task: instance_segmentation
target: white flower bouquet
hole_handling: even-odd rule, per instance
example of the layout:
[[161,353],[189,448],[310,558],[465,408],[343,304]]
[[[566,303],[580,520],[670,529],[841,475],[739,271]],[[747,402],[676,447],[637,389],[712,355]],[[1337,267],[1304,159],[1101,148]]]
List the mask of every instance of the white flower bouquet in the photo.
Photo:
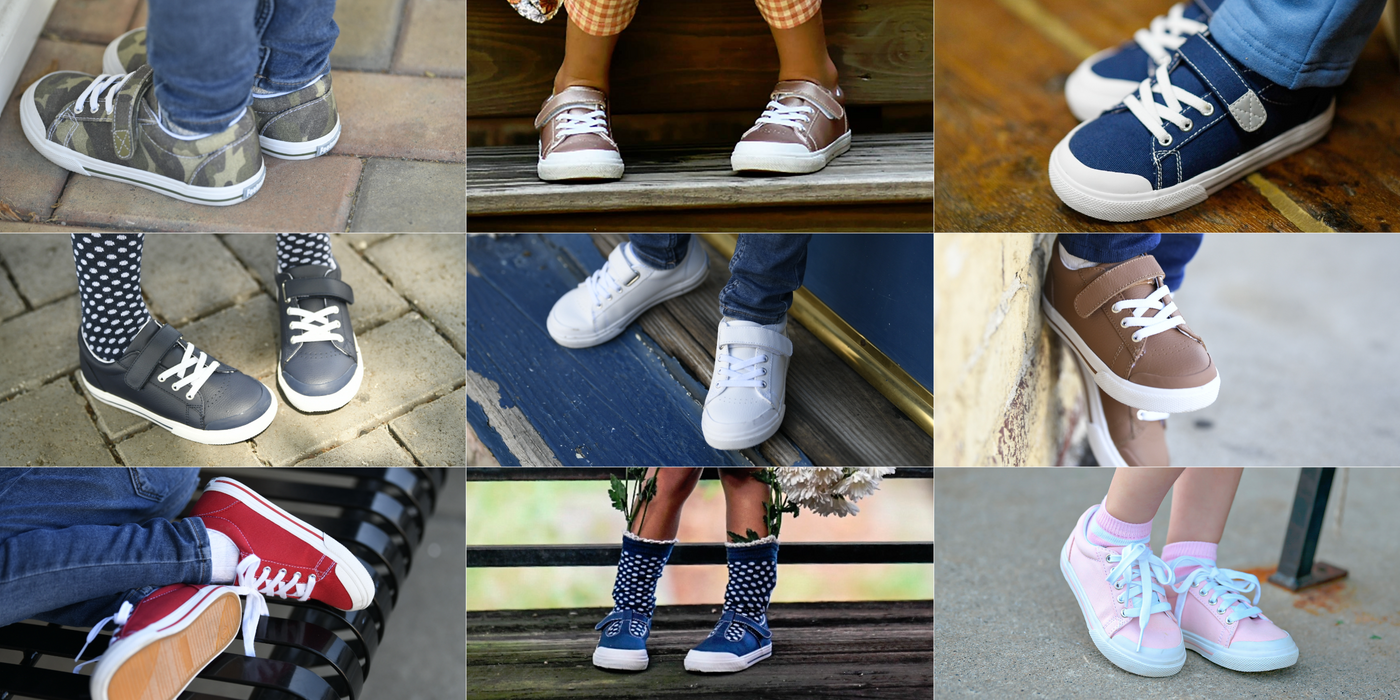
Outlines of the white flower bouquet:
[[877,490],[883,477],[895,472],[895,468],[785,467],[771,468],[783,492],[791,503],[823,516],[835,514],[839,517],[860,512],[855,502]]

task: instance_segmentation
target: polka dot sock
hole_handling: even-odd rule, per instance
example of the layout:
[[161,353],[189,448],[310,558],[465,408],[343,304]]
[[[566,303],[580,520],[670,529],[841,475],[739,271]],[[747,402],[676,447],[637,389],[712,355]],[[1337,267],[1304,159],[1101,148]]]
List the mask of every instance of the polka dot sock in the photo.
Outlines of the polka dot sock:
[[323,265],[335,269],[337,265],[331,251],[331,244],[328,234],[320,233],[311,234],[277,234],[276,238],[277,270],[279,274],[292,267],[311,264]]
[[142,251],[145,234],[72,234],[72,245],[80,296],[82,340],[96,357],[105,361],[115,361],[123,355],[131,341],[151,317],[142,296],[140,284]]
[[[724,610],[739,613],[754,619],[763,625],[767,624],[766,616],[771,594],[776,583],[778,543],[776,537],[769,536],[753,543],[727,543],[727,552],[729,580],[725,592]],[[731,641],[740,641],[746,628],[739,624],[732,624],[725,633],[725,638]]]
[[[624,536],[616,581],[613,590],[614,610],[631,610],[650,617],[655,611],[655,590],[676,540],[660,541],[646,540],[628,532]],[[632,629],[633,634],[640,636],[645,633],[644,623],[634,620],[633,625],[643,629]]]

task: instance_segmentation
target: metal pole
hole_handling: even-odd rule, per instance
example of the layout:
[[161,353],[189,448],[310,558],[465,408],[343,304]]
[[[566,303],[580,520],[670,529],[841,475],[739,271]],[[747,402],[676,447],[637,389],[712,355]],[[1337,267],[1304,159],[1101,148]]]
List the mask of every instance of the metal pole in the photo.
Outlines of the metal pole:
[[1294,591],[1345,576],[1347,570],[1314,560],[1317,545],[1336,468],[1303,468],[1300,473],[1293,506],[1277,571],[1269,577],[1269,582]]

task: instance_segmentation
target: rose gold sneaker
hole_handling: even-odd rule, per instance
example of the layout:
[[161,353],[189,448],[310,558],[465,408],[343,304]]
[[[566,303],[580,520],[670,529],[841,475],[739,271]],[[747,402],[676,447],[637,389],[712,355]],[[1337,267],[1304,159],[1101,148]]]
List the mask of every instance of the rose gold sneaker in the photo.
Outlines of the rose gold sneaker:
[[[1175,572],[1190,566],[1199,566],[1184,574],[1166,595],[1181,623],[1185,646],[1213,663],[1236,671],[1255,672],[1274,670],[1291,666],[1297,662],[1300,651],[1291,636],[1268,619],[1257,605],[1260,595],[1257,576],[1233,570],[1217,568],[1212,561],[1184,555],[1169,564]],[[1252,600],[1246,595],[1252,591]]]
[[590,87],[571,86],[545,101],[534,123],[540,131],[540,145],[537,172],[540,179],[548,181],[586,179],[617,179],[623,176],[624,165],[611,132],[607,99],[602,91]]
[[1170,457],[1165,438],[1166,420],[1170,414],[1135,409],[1116,401],[1090,380],[1091,372],[1081,359],[1079,365],[1085,388],[1088,407],[1087,435],[1091,449],[1099,465],[1107,467],[1132,466],[1170,466]]
[[742,136],[731,157],[732,168],[736,171],[762,171],[786,173],[811,173],[822,169],[833,159],[849,150],[851,134],[844,108],[844,94],[839,87],[830,92],[816,83],[799,80],[787,80],[777,83],[766,108],[753,127]]
[[1089,377],[1112,398],[1131,407],[1166,413],[1183,413],[1207,407],[1217,399],[1220,377],[1203,340],[1189,329],[1171,297],[1163,272],[1153,256],[1143,255],[1127,261],[1071,270],[1065,266],[1056,242],[1045,278],[1041,305],[1051,326],[1074,350],[1089,369]]

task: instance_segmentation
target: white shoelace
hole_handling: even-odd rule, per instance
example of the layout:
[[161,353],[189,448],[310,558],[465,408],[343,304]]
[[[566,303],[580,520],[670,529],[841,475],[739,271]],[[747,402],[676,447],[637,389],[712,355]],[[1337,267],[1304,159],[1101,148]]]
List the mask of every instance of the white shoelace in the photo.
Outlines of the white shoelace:
[[[1123,300],[1114,303],[1111,309],[1115,314],[1127,309],[1133,309],[1133,314],[1122,319],[1119,324],[1124,328],[1141,327],[1131,335],[1134,342],[1140,342],[1146,338],[1182,325],[1186,321],[1180,316],[1171,317],[1178,310],[1175,302],[1164,304],[1162,300],[1170,293],[1169,288],[1164,284],[1146,298]],[[1143,314],[1156,309],[1156,314],[1149,316]]]
[[718,387],[751,387],[766,388],[766,381],[759,378],[768,374],[768,368],[757,366],[769,361],[768,354],[759,354],[752,358],[742,359],[727,353],[717,355],[717,375],[714,385]]
[[[96,638],[104,627],[110,622],[114,622],[118,631],[126,625],[130,614],[134,607],[131,602],[123,602],[117,613],[102,620],[90,630],[86,637],[85,643],[76,657],[75,661],[79,660],[88,647]],[[103,656],[99,656],[93,659],[76,664],[72,673],[78,673],[82,667],[100,660]]]
[[[1140,630],[1137,648],[1140,652],[1142,639],[1152,614],[1171,610],[1171,605],[1165,601],[1165,586],[1171,585],[1175,579],[1174,572],[1144,544],[1134,543],[1123,548],[1121,554],[1111,554],[1106,561],[1117,564],[1105,580],[1117,590],[1123,590],[1116,601],[1128,607],[1119,613],[1124,617],[1137,616]],[[1135,613],[1128,613],[1133,608],[1139,608]]]
[[329,316],[340,311],[337,305],[328,305],[324,309],[314,312],[294,307],[288,307],[289,314],[299,316],[300,320],[291,321],[288,326],[293,330],[304,331],[300,334],[292,336],[289,342],[296,343],[327,341],[333,341],[344,342],[343,334],[332,332],[341,326],[340,320],[330,321]]
[[1151,21],[1148,29],[1138,29],[1134,35],[1134,39],[1152,59],[1158,65],[1167,63],[1170,59],[1170,51],[1178,49],[1189,37],[1206,30],[1209,25],[1187,18],[1182,15],[1186,7],[1183,2],[1172,6],[1166,16],[1158,16]]
[[594,109],[584,114],[575,114],[567,111],[560,113],[556,119],[556,136],[568,136],[592,133],[607,136],[607,115],[602,109]]
[[[1218,568],[1210,561],[1188,556],[1173,561],[1174,568],[1192,564],[1199,566],[1173,588],[1179,594],[1184,594],[1178,597],[1175,613],[1179,621],[1187,597],[1183,592],[1199,584],[1202,591],[1208,595],[1207,602],[1211,605],[1218,605],[1215,612],[1222,614],[1229,611],[1225,624],[1233,624],[1241,619],[1262,614],[1262,610],[1257,605],[1261,592],[1257,576],[1233,570]],[[1254,595],[1252,601],[1246,594],[1252,591]]]
[[262,561],[257,555],[248,555],[236,567],[237,592],[247,597],[242,623],[243,627],[245,655],[254,657],[254,641],[259,619],[269,614],[265,596],[305,601],[309,599],[317,583],[314,575],[309,576],[305,582],[301,581],[301,572],[294,574],[291,579],[286,579],[287,569],[280,569],[274,578],[270,566],[263,566]]
[[177,375],[182,378],[170,385],[172,390],[178,390],[187,385],[190,387],[186,395],[186,400],[192,400],[219,365],[221,363],[209,359],[206,353],[200,351],[198,359],[194,357],[195,347],[187,342],[182,360],[179,364],[157,375],[157,382],[164,381],[173,375]]
[[1142,409],[1137,409],[1136,412],[1137,419],[1141,421],[1157,421],[1169,419],[1170,414],[1162,412],[1149,411]]
[[[594,301],[596,308],[602,306],[603,301],[612,299],[614,294],[622,291],[625,287],[621,284],[611,275],[610,270],[612,260],[607,260],[603,266],[589,277],[585,282]],[[640,275],[637,271],[633,268],[634,275]],[[629,241],[626,245],[631,245]]]
[[116,95],[134,73],[124,74],[104,74],[96,76],[92,82],[80,93],[75,103],[74,114],[83,114],[85,101],[87,105],[87,110],[97,114],[99,97],[105,92],[105,113],[111,113],[113,109],[113,101]]
[[814,111],[812,107],[805,105],[785,105],[775,100],[770,100],[761,116],[757,120],[756,124],[771,124],[789,127],[803,131],[807,129],[811,121],[811,116]]
[[[1194,108],[1206,116],[1213,114],[1214,108],[1209,102],[1185,90],[1171,84],[1168,70],[1170,62],[1158,65],[1153,77],[1143,80],[1136,95],[1129,94],[1123,102],[1163,147],[1172,145],[1173,137],[1161,126],[1164,121],[1170,122],[1184,131],[1190,131],[1193,127],[1193,121],[1182,114],[1182,103]],[[1151,94],[1155,92],[1164,96],[1165,105],[1156,102]]]

